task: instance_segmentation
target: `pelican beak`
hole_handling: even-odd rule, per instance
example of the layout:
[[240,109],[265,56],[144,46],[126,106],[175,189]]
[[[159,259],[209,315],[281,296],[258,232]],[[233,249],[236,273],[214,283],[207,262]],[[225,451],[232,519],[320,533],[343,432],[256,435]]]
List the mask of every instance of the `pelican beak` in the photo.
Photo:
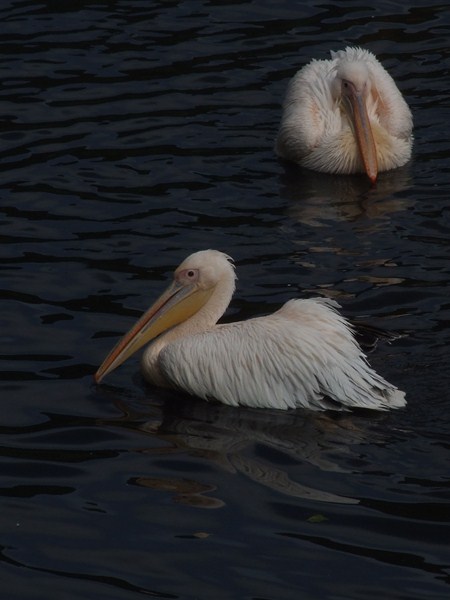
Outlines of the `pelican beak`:
[[212,289],[206,290],[200,289],[196,284],[184,285],[174,281],[171,285],[145,313],[131,329],[121,339],[104,360],[94,376],[95,382],[99,383],[105,376],[116,368],[144,345],[152,340],[165,331],[191,317],[207,302],[212,293]]
[[347,92],[345,96],[348,102],[347,107],[349,110],[356,138],[365,171],[372,183],[376,181],[378,172],[378,168],[376,148],[372,130],[369,119],[363,94],[355,88],[353,84],[347,81]]

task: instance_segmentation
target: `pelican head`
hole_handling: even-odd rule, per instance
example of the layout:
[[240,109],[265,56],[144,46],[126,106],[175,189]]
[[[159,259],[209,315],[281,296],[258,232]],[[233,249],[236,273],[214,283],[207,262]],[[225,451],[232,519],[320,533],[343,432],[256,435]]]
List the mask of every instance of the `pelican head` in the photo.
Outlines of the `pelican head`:
[[99,383],[103,377],[112,371],[143,346],[168,330],[189,320],[195,315],[201,314],[202,329],[215,324],[228,305],[234,291],[235,273],[230,257],[223,253],[215,250],[205,250],[196,252],[185,259],[175,271],[172,283],[110,352],[94,376],[96,382]]
[[334,83],[335,94],[341,99],[342,105],[355,136],[364,168],[370,180],[374,183],[377,179],[378,171],[377,152],[367,107],[371,92],[371,75],[367,63],[350,59],[341,61],[337,67]]

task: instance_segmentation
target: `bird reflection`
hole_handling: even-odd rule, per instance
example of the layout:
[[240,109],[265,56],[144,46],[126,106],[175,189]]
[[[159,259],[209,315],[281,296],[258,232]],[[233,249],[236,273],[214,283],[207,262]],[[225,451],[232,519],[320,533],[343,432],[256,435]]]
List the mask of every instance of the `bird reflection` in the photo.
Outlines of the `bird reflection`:
[[[352,457],[351,447],[365,441],[367,434],[365,417],[354,414],[342,415],[304,411],[278,411],[237,408],[204,402],[167,391],[163,406],[153,408],[147,414],[119,405],[126,414],[127,429],[131,420],[139,431],[166,443],[163,447],[144,447],[139,451],[156,456],[185,454],[199,458],[220,467],[231,474],[241,474],[259,484],[286,496],[301,498],[309,500],[345,504],[358,503],[357,499],[327,491],[293,480],[288,473],[296,467],[308,464],[323,472],[351,472],[345,465]],[[187,476],[174,477],[171,470],[171,477],[154,477],[150,473],[134,478],[132,484],[170,493],[176,502],[203,508],[220,508],[225,502],[219,496],[220,492],[210,483],[193,479],[190,471]]]
[[378,179],[376,186],[370,188],[365,177],[360,175],[355,175],[344,177],[317,173],[309,170],[294,166],[286,165],[285,171],[280,179],[281,195],[289,201],[288,214],[296,220],[311,226],[326,226],[327,222],[353,221],[361,217],[377,218],[388,216],[393,213],[406,210],[410,201],[401,195],[411,186],[410,166],[407,165],[392,172],[383,173]]

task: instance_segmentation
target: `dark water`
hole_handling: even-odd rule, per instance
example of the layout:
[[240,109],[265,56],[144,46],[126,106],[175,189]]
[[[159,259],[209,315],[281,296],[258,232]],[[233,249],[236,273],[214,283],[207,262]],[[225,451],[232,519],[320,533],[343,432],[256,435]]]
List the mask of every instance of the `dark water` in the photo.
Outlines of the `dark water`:
[[[133,599],[138,598],[266,600],[443,599],[450,595],[450,414],[448,346],[450,339],[450,126],[450,9],[443,2],[379,2],[370,10],[362,2],[165,0],[30,2],[5,0],[0,9],[1,78],[0,131],[2,268],[1,301],[1,596],[10,599]],[[239,287],[226,318],[239,319],[266,312],[292,297],[319,294],[337,298],[349,317],[363,317],[386,329],[408,331],[408,336],[375,352],[370,359],[378,371],[407,392],[408,407],[388,414],[335,416],[303,412],[281,413],[218,407],[144,386],[136,360],[131,360],[97,388],[91,375],[117,338],[164,287],[173,268],[189,253],[209,246],[225,251],[236,259]],[[286,82],[304,62],[349,44],[360,44],[375,52],[397,81],[415,115],[414,160],[404,169],[381,175],[373,190],[363,177],[319,176],[280,164],[272,152]]]

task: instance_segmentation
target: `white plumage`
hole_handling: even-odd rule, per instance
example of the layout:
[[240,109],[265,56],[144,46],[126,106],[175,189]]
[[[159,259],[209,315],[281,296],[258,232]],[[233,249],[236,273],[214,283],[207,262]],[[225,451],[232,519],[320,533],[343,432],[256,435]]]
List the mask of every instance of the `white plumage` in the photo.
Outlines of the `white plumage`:
[[212,399],[234,406],[286,409],[301,407],[316,409],[361,407],[381,410],[405,405],[404,393],[386,381],[370,367],[347,321],[337,312],[338,304],[326,299],[291,300],[271,315],[229,324],[216,325],[231,300],[235,285],[235,272],[228,256],[213,249],[193,253],[175,271],[173,283],[111,352],[96,373],[97,382],[148,341],[154,340],[145,350],[142,361],[143,375],[153,384],[178,388],[206,400]]
[[276,143],[276,150],[279,156],[313,170],[330,173],[343,174],[366,172],[371,180],[375,181],[379,171],[386,171],[404,165],[411,158],[412,140],[412,116],[409,108],[393,80],[373,54],[364,49],[347,47],[344,51],[332,52],[330,60],[314,60],[298,71],[289,84],[284,103],[282,119]]

